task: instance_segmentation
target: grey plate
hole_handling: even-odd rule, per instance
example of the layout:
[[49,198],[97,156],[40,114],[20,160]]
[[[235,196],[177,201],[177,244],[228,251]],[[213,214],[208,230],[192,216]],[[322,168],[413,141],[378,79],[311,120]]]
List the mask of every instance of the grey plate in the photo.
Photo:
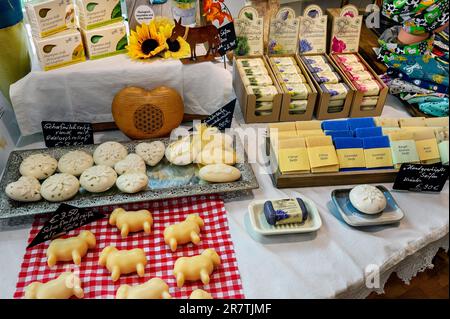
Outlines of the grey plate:
[[383,186],[376,186],[382,191],[386,198],[387,202],[387,207],[381,214],[371,215],[363,214],[356,210],[350,202],[349,197],[350,189],[340,189],[332,191],[332,200],[344,221],[348,224],[354,227],[384,225],[400,222],[404,217],[404,213],[399,207],[389,191]]
[[[79,207],[90,207],[131,203],[153,200],[218,193],[225,193],[255,189],[259,187],[258,183],[250,164],[246,163],[239,163],[234,166],[240,170],[242,175],[240,180],[232,183],[212,184],[206,183],[197,177],[198,169],[196,165],[191,165],[184,167],[179,167],[169,164],[165,160],[156,167],[152,168],[148,167],[149,184],[147,190],[136,194],[123,194],[115,187],[104,193],[98,194],[89,193],[81,189],[77,196],[65,203]],[[0,183],[0,219],[54,212],[60,204],[48,202],[44,200],[32,203],[22,203],[9,199],[4,191],[8,183],[15,181],[20,177],[19,166],[23,159],[33,154],[46,153],[58,159],[67,152],[73,150],[83,150],[92,154],[97,145],[87,145],[74,147],[41,149],[21,151],[15,151],[10,154],[5,171]],[[237,143],[236,150],[238,163],[247,158],[241,143]],[[132,153],[136,145],[145,141],[121,143]],[[169,139],[156,139],[165,143],[169,144]]]

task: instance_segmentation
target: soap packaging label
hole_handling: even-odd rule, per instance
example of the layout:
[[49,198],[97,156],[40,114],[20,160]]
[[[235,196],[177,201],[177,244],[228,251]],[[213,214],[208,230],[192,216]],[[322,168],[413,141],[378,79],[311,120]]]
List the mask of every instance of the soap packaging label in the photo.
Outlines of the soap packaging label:
[[39,62],[42,68],[46,71],[65,66],[86,60],[84,47],[81,35],[79,31],[75,29],[71,29],[46,38],[33,38],[35,45]]
[[105,217],[105,215],[94,211],[65,204],[61,204],[56,211],[50,216],[48,221],[43,226],[28,246],[27,248],[33,247],[48,240],[51,240],[69,232],[70,231],[78,228]]
[[414,163],[419,162],[419,158],[416,147],[416,144],[414,140],[401,140],[399,141],[391,141],[391,146],[393,162],[394,165],[397,165],[405,163]]
[[237,19],[235,19],[235,27],[237,38],[237,47],[234,53],[238,56],[259,56],[264,54],[264,25],[263,18],[259,17],[257,10],[252,7],[248,6],[241,9]]
[[121,53],[126,52],[127,40],[127,34],[125,25],[122,21],[116,24],[108,25],[103,27],[90,30],[81,30],[87,54],[90,59],[97,59]]
[[270,21],[269,33],[268,52],[269,55],[292,54],[296,54],[297,52],[298,45],[299,23],[299,19],[297,18],[294,10],[288,7],[285,7],[279,10],[275,18]]
[[287,139],[283,139],[278,141],[278,153],[277,151],[278,156],[279,168],[282,173],[306,173],[310,172],[310,165],[305,140],[304,138],[298,137],[292,138]]
[[136,27],[144,24],[148,24],[157,16],[164,16],[172,19],[173,18],[171,5],[170,1],[162,0],[152,0],[154,1],[146,0],[125,0],[122,4],[123,12],[126,12],[127,19],[131,30],[136,30]]
[[339,16],[333,17],[332,22],[330,39],[330,46],[329,51],[332,53],[337,53],[358,52],[359,48],[360,37],[363,17],[359,15],[358,9],[352,5],[348,5],[341,8]]
[[122,13],[120,0],[104,0],[100,1],[86,0],[76,0],[76,11],[80,27],[84,29],[91,29],[96,28],[117,22],[122,21]]
[[440,161],[440,155],[439,150],[436,139],[432,138],[433,139],[428,139],[420,140],[416,141],[416,145],[419,156],[421,162],[430,161]]
[[398,173],[394,184],[393,189],[398,190],[403,190],[417,192],[441,192],[449,177],[449,167],[441,164],[423,165],[425,164],[403,164]]
[[299,42],[299,54],[322,54],[326,53],[327,35],[327,21],[328,17],[325,15],[323,15],[322,9],[316,5],[311,5],[305,8],[303,16],[300,17]]
[[366,167],[370,169],[373,168],[377,168],[392,167],[393,165],[392,156],[390,147],[386,147],[386,148],[381,147],[379,148],[365,149],[364,151],[365,157]]
[[48,0],[46,1],[33,1],[25,3],[25,9],[30,25],[33,37],[47,37],[70,28],[74,28],[75,24],[75,12],[72,0]]
[[364,152],[365,151],[361,148],[350,148],[346,149],[338,149],[336,150],[339,162],[339,165],[341,169],[361,168],[365,168],[366,166]]

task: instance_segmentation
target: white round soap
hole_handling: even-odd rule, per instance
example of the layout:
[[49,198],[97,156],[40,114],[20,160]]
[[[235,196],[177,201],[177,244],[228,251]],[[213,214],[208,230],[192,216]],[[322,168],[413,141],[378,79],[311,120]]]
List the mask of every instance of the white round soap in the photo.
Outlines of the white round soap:
[[356,209],[362,213],[372,215],[381,213],[386,208],[387,204],[386,198],[381,190],[375,187],[370,185],[360,185],[350,190],[349,198],[351,203]]

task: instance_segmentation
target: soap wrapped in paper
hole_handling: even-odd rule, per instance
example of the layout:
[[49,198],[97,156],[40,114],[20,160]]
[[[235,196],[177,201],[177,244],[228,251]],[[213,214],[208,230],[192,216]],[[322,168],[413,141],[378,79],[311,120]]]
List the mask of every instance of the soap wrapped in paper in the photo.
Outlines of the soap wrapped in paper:
[[310,65],[313,64],[327,64],[328,62],[324,56],[316,55],[318,56],[303,56],[302,58],[305,63]]
[[321,72],[315,73],[313,75],[316,81],[320,84],[324,83],[329,84],[336,84],[342,81],[342,80],[338,73],[329,71],[325,71]]
[[381,89],[380,85],[378,81],[372,80],[367,80],[365,81],[355,81],[354,83],[356,88],[360,91],[364,93],[364,96],[374,96],[379,95]]
[[312,72],[310,73],[315,73],[328,71],[329,72],[333,72],[334,70],[332,66],[328,64],[312,64],[307,65],[308,69]]
[[266,68],[264,67],[251,67],[247,68],[239,68],[240,71],[242,75],[247,76],[253,76],[268,75],[268,72]]
[[289,84],[296,84],[307,83],[306,79],[303,74],[278,74],[277,76],[281,82],[283,82]]
[[296,61],[291,57],[272,57],[270,58],[272,63],[277,66],[291,66],[297,65]]
[[366,69],[366,68],[363,63],[357,62],[355,63],[354,63],[343,65],[344,70],[348,72],[352,72],[365,71]]
[[273,109],[273,102],[263,102],[257,101],[255,107],[256,111],[272,111]]
[[291,100],[289,107],[289,113],[292,114],[301,114],[305,113],[307,108],[308,100]]
[[291,99],[298,100],[303,100],[308,98],[308,94],[311,93],[311,89],[309,85],[307,84],[288,84],[284,83],[283,86],[284,90],[291,96]]
[[265,68],[265,65],[262,59],[260,58],[253,58],[251,59],[238,59],[237,61],[237,65],[243,68],[245,68],[260,67]]
[[271,77],[267,75],[257,75],[255,76],[246,76],[242,78],[244,86],[266,86],[273,85],[273,82]]
[[282,75],[289,74],[301,74],[301,72],[300,68],[296,65],[290,65],[286,66],[277,66],[276,72],[282,74]]
[[256,97],[256,101],[259,102],[270,102],[274,100],[275,95],[279,94],[275,86],[248,86],[247,89],[249,94],[254,94]]
[[306,221],[308,217],[308,210],[306,205],[302,199],[298,198],[294,199],[284,199],[264,202],[264,214],[268,223],[274,226],[290,224],[298,224],[302,223]]
[[360,61],[358,57],[356,55],[350,54],[338,54],[340,55],[336,55],[337,60],[342,63],[345,64],[347,64],[356,63]]
[[361,81],[372,80],[373,78],[372,74],[368,71],[348,71],[348,75],[351,81]]
[[349,89],[347,85],[343,83],[339,83],[337,84],[324,84],[320,85],[321,89],[326,93],[330,93],[330,100],[342,100],[346,98],[349,91]]

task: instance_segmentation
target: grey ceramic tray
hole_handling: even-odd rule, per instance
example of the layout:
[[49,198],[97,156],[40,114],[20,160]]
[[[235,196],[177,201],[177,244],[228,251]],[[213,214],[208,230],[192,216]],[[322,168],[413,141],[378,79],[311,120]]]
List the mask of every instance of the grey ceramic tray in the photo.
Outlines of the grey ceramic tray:
[[[220,193],[224,194],[234,192],[255,189],[259,187],[258,183],[250,165],[241,159],[246,159],[245,152],[241,144],[237,142],[236,149],[238,162],[235,166],[240,170],[242,175],[240,180],[232,183],[210,184],[198,178],[198,165],[191,165],[184,167],[178,167],[170,164],[165,160],[157,166],[153,168],[148,167],[149,184],[147,190],[136,194],[123,194],[115,187],[104,193],[98,194],[89,193],[81,189],[77,196],[65,203],[79,207],[91,207],[113,205],[179,197]],[[10,154],[4,174],[0,182],[0,219],[54,212],[60,204],[48,202],[44,200],[32,203],[22,203],[14,201],[8,198],[4,191],[8,183],[15,181],[20,177],[19,166],[23,159],[30,155],[38,153],[46,153],[58,159],[66,152],[77,149],[82,150],[92,154],[95,149],[96,145],[42,149],[21,151],[15,151]],[[135,146],[143,141],[122,143],[130,153],[134,151]],[[167,145],[170,141],[167,139],[159,139]]]

